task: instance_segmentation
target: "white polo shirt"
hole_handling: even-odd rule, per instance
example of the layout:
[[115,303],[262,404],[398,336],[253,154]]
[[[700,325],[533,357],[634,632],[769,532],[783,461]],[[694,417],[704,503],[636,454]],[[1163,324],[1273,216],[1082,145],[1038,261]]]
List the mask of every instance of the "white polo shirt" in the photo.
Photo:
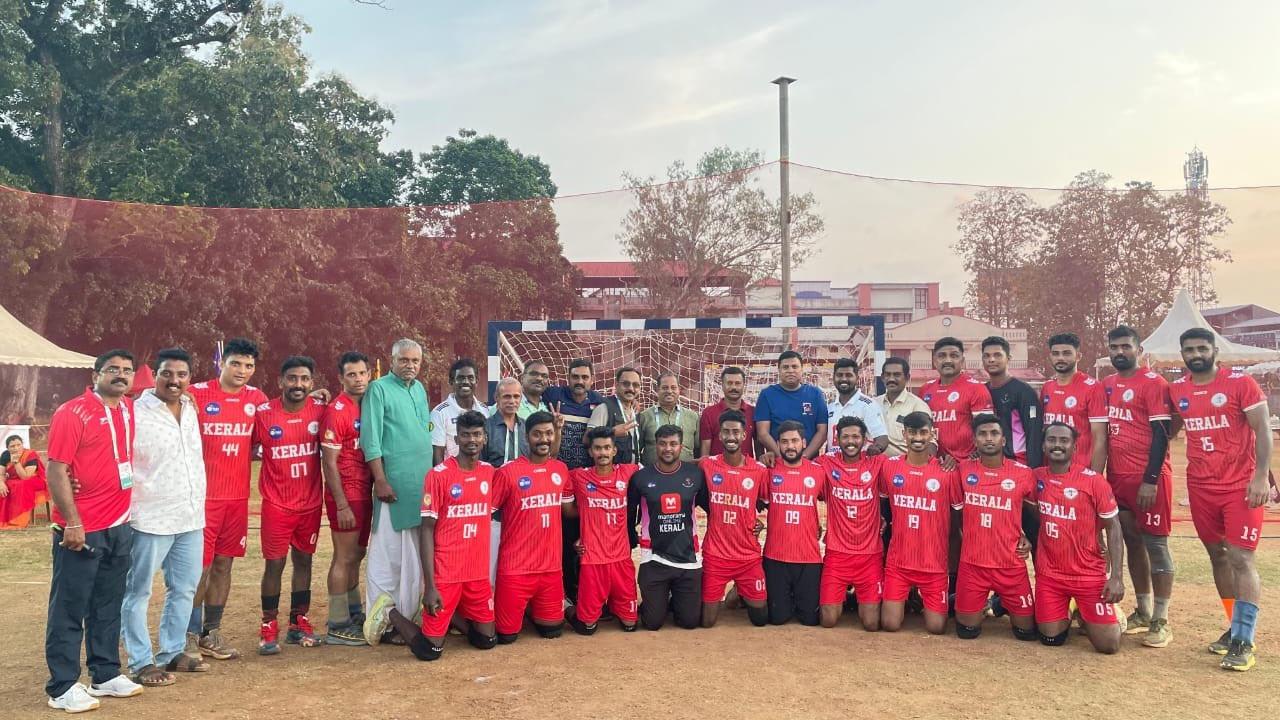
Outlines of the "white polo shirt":
[[[469,410],[458,405],[455,396],[451,393],[444,401],[435,406],[430,415],[431,427],[431,442],[433,446],[441,446],[445,448],[445,457],[456,457],[459,450],[456,439],[457,433],[456,425],[458,416]],[[487,418],[491,416],[494,409],[485,405],[476,399],[471,410],[475,410],[483,414]]]

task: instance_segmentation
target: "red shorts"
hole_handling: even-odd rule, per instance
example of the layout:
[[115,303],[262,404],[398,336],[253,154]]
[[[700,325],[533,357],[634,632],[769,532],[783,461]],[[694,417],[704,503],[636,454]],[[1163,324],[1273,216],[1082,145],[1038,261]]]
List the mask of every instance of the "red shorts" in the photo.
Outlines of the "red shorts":
[[1070,618],[1070,601],[1074,599],[1084,622],[1099,625],[1111,625],[1119,623],[1115,605],[1102,601],[1107,578],[1101,576],[1084,580],[1068,581],[1039,574],[1036,585],[1034,614],[1037,624],[1060,622]]
[[1226,488],[1206,487],[1189,480],[1188,489],[1192,519],[1199,538],[1206,543],[1217,543],[1224,542],[1249,550],[1257,550],[1266,506],[1249,509],[1246,498],[1246,484]]
[[496,619],[496,632],[506,635],[518,634],[523,625],[526,608],[530,608],[533,619],[541,625],[556,625],[563,622],[564,612],[563,572],[559,570],[549,572],[529,574],[498,575],[494,595],[494,611]]
[[479,624],[494,622],[494,605],[490,583],[487,579],[450,583],[436,583],[441,601],[441,609],[434,617],[424,612],[421,621],[421,631],[426,638],[442,638],[446,636],[453,615],[457,610],[464,618]]
[[881,601],[884,589],[883,553],[861,554],[846,554],[828,550],[824,559],[820,585],[820,605],[832,605],[843,604],[848,586],[852,585],[859,604],[876,604]]
[[246,551],[248,520],[248,498],[231,500],[206,500],[205,505],[206,522],[203,533],[204,543],[203,566],[209,568],[215,556],[234,557],[243,557]]
[[752,601],[766,601],[765,579],[761,557],[741,561],[727,560],[704,556],[702,582],[702,603],[715,603],[723,600],[729,582],[734,582],[740,597]]
[[959,565],[955,598],[955,609],[957,613],[981,613],[985,608],[989,593],[994,592],[1010,615],[1028,617],[1034,614],[1033,594],[1026,567],[1004,568],[999,569],[982,567],[961,561]]
[[635,567],[630,557],[605,564],[581,564],[579,572],[578,599],[575,612],[578,619],[588,625],[597,623],[606,602],[613,614],[626,624],[633,625],[638,619],[636,575]]
[[265,502],[262,504],[261,525],[261,548],[264,559],[275,560],[286,558],[291,547],[305,554],[313,555],[316,549],[322,512],[318,507],[313,510],[301,512],[289,511]]
[[948,613],[948,591],[949,577],[947,571],[932,573],[901,569],[886,565],[884,572],[883,597],[884,602],[906,602],[912,586],[919,590],[925,609],[931,612],[944,615]]
[[1156,498],[1154,504],[1149,509],[1143,510],[1139,508],[1137,503],[1138,491],[1143,483],[1143,477],[1139,475],[1121,475],[1109,474],[1107,478],[1112,488],[1118,504],[1121,509],[1132,513],[1139,528],[1145,534],[1156,536],[1169,536],[1171,531],[1172,497],[1171,486],[1172,482],[1169,474],[1162,474],[1157,484]]
[[372,502],[362,498],[357,500],[352,500],[348,495],[347,502],[355,517],[356,526],[348,530],[339,529],[337,518],[337,509],[333,496],[326,491],[325,496],[325,510],[331,532],[336,533],[359,533],[358,543],[360,547],[367,548],[371,530]]

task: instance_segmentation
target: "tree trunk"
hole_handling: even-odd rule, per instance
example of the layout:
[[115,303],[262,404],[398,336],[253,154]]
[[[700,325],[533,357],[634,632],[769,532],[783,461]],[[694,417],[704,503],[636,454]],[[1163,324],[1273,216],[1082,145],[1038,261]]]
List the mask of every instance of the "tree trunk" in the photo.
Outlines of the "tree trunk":
[[65,195],[63,132],[63,122],[61,105],[63,97],[62,81],[51,53],[46,47],[40,47],[39,52],[39,59],[47,74],[48,90],[45,100],[44,125],[44,157],[50,192],[55,195]]
[[39,374],[39,368],[24,366],[0,366],[0,388],[4,388],[4,392],[0,394],[0,424],[22,424],[35,416],[36,402]]

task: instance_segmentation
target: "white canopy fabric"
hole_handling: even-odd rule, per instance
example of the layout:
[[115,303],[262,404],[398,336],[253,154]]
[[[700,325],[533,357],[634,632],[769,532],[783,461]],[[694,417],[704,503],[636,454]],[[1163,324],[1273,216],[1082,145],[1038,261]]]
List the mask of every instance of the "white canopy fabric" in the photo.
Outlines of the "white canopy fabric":
[[0,306],[0,349],[0,365],[12,365],[63,368],[92,368],[96,358],[64,349],[51,342],[26,326],[4,308]]
[[[1183,368],[1179,338],[1182,332],[1193,327],[1212,329],[1192,301],[1188,292],[1184,289],[1179,291],[1170,310],[1162,322],[1143,342],[1145,362],[1155,368]],[[1214,330],[1218,352],[1217,360],[1221,366],[1240,366],[1280,360],[1280,351],[1235,343],[1223,337]],[[1104,357],[1102,362],[1110,362]]]
[[1261,376],[1268,374],[1280,372],[1280,361],[1271,361],[1249,366],[1243,370],[1250,375]]

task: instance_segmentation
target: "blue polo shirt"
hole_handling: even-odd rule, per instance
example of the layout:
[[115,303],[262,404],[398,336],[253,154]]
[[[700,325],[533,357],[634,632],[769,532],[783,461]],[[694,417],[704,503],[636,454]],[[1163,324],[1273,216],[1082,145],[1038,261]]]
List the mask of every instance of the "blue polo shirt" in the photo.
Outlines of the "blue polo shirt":
[[794,390],[788,390],[779,384],[770,385],[761,391],[756,403],[754,419],[756,423],[763,421],[770,422],[770,435],[777,441],[781,423],[790,420],[799,421],[804,427],[804,440],[807,446],[815,434],[817,425],[827,421],[827,401],[821,390],[811,384],[803,383]]

